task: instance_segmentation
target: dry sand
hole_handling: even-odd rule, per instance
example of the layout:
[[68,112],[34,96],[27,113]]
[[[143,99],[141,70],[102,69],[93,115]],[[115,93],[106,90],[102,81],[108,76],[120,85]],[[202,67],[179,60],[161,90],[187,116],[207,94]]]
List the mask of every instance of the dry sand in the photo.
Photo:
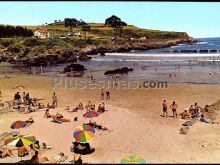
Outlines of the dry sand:
[[[144,157],[147,162],[154,163],[203,163],[220,162],[220,130],[220,125],[216,124],[209,124],[198,122],[191,127],[188,135],[183,135],[179,134],[179,130],[183,122],[180,118],[176,119],[171,117],[165,118],[159,116],[162,114],[161,105],[162,100],[165,99],[170,103],[175,100],[179,106],[178,111],[180,113],[187,107],[196,102],[202,106],[216,102],[219,98],[220,89],[220,85],[210,84],[180,84],[168,84],[168,89],[117,89],[119,90],[110,89],[111,95],[111,100],[105,101],[108,111],[93,120],[108,126],[113,131],[97,131],[94,140],[89,144],[97,150],[89,155],[82,155],[83,160],[92,163],[119,163],[122,158],[131,154],[136,154]],[[52,78],[40,76],[18,76],[14,75],[9,79],[0,78],[0,85],[3,95],[3,100],[12,100],[15,90],[11,88],[16,85],[23,85],[26,87],[25,91],[30,92],[30,96],[46,99],[42,101],[44,104],[51,103],[51,95],[54,90],[58,96],[58,108],[54,110],[50,110],[51,115],[59,111],[66,117],[71,119],[72,121],[68,123],[58,124],[53,123],[48,119],[43,118],[44,112],[43,110],[29,114],[20,114],[16,112],[8,113],[1,115],[0,124],[0,133],[11,131],[10,124],[16,120],[25,120],[31,115],[36,122],[28,128],[21,129],[22,134],[30,134],[36,136],[39,141],[49,143],[53,148],[45,152],[42,156],[46,156],[50,159],[60,152],[66,153],[69,157],[66,163],[72,160],[73,155],[70,151],[70,146],[74,139],[72,135],[75,127],[86,121],[82,116],[84,112],[68,113],[63,110],[66,105],[72,107],[76,106],[80,101],[85,105],[90,100],[97,105],[101,102],[99,89],[65,89],[61,86],[52,90]],[[16,157],[14,158],[8,158],[0,159],[0,163],[12,162],[16,162],[21,159]],[[75,122],[73,120],[75,116],[79,116],[79,121]],[[219,115],[216,120],[220,120]],[[171,110],[168,114],[171,115]]]

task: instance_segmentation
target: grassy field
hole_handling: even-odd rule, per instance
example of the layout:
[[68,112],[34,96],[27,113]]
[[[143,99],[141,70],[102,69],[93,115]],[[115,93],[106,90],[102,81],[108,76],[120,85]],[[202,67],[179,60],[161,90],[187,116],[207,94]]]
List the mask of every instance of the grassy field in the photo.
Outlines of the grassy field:
[[[124,26],[123,29],[122,36],[133,38],[148,37],[148,39],[163,39],[168,38],[166,39],[175,38],[179,38],[182,33],[177,32],[161,31],[157,30],[143,29],[136,27],[132,25],[127,25],[129,26]],[[114,32],[112,28],[101,23],[90,23],[91,29],[89,35],[90,38],[93,39],[104,39],[113,38],[114,36]],[[65,27],[63,22],[60,22],[56,23],[50,24],[43,26],[26,26],[27,28],[33,30],[34,32],[37,27],[42,27],[47,28],[51,35],[54,36],[59,35],[63,35],[67,36],[70,29],[66,27]],[[78,28],[73,28],[73,31],[79,32],[83,35],[81,36],[84,37],[84,33],[79,26]]]

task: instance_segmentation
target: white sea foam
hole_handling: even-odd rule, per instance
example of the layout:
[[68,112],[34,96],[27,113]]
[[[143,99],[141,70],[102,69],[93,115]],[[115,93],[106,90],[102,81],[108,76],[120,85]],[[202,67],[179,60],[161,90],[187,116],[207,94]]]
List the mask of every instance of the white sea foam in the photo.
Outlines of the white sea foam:
[[106,56],[119,56],[124,57],[122,56],[138,57],[216,57],[220,56],[220,53],[188,53],[190,54],[183,53],[173,54],[169,53],[157,54],[149,54],[133,53],[106,53]]

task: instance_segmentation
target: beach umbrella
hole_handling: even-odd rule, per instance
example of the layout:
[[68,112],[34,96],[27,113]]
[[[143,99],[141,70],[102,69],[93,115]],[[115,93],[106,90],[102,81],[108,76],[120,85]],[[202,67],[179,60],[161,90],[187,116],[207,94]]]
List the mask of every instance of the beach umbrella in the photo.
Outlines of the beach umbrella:
[[73,137],[74,137],[76,141],[81,142],[88,142],[92,140],[94,138],[95,134],[95,129],[92,127],[88,125],[83,124],[82,126],[75,127],[77,128],[74,130]]
[[97,112],[93,111],[88,111],[90,112],[86,112],[83,116],[85,118],[90,118],[97,117],[99,114]]
[[[29,145],[34,142],[36,142],[36,138],[34,136],[28,135],[19,135],[19,136],[8,138],[9,139],[5,140],[5,144],[6,146],[10,146],[21,147]],[[22,156],[21,159],[22,161]]]
[[128,156],[124,158],[121,160],[121,164],[146,164],[146,161],[142,158],[139,156],[135,155],[132,155]]
[[11,124],[11,128],[14,129],[19,129],[25,127],[27,125],[26,122],[22,121],[15,121],[15,122]]
[[36,142],[36,138],[34,136],[28,135],[21,135],[14,137],[10,138],[5,141],[5,145],[9,146],[22,147],[28,145],[29,145],[34,142]]

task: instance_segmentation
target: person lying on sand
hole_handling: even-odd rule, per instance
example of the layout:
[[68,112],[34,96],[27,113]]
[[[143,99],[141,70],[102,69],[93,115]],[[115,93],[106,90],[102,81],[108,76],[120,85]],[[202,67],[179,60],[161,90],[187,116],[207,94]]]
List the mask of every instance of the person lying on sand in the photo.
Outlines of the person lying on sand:
[[51,115],[49,113],[49,109],[47,108],[44,115],[44,118],[51,118]]
[[89,125],[98,130],[101,130],[106,131],[104,130],[109,131],[110,131],[107,127],[102,125],[103,124],[98,124],[95,122],[90,121],[90,122],[85,125]]
[[50,159],[50,163],[52,163],[55,164],[53,163],[57,164],[63,162],[65,162],[68,158],[69,157],[62,152],[60,153],[51,160]]
[[71,143],[74,145],[72,146],[71,147],[71,151],[75,153],[81,154],[85,155],[83,154],[89,154],[94,152],[95,150],[95,148],[91,148],[90,144],[88,143],[83,143],[75,141],[76,142]]
[[13,157],[12,151],[8,149],[1,150],[0,148],[0,158],[4,158],[8,156],[11,157]]
[[23,147],[19,147],[18,150],[18,155],[19,157],[23,157],[29,154],[29,153],[26,147],[24,145]]
[[28,120],[24,121],[28,124],[25,126],[28,126],[34,123],[33,117],[31,116]]
[[68,110],[68,112],[77,112],[79,109],[79,107],[77,106],[71,110]]
[[72,120],[65,118],[64,117],[61,113],[57,112],[57,114],[55,115],[51,115],[51,116],[53,120],[51,121],[59,123],[65,122],[69,122]]
[[186,109],[182,114],[182,119],[186,119],[184,120],[190,119],[190,115]]
[[219,124],[220,123],[207,118],[204,118],[206,117],[202,114],[200,118],[201,123],[202,122],[215,124]]

